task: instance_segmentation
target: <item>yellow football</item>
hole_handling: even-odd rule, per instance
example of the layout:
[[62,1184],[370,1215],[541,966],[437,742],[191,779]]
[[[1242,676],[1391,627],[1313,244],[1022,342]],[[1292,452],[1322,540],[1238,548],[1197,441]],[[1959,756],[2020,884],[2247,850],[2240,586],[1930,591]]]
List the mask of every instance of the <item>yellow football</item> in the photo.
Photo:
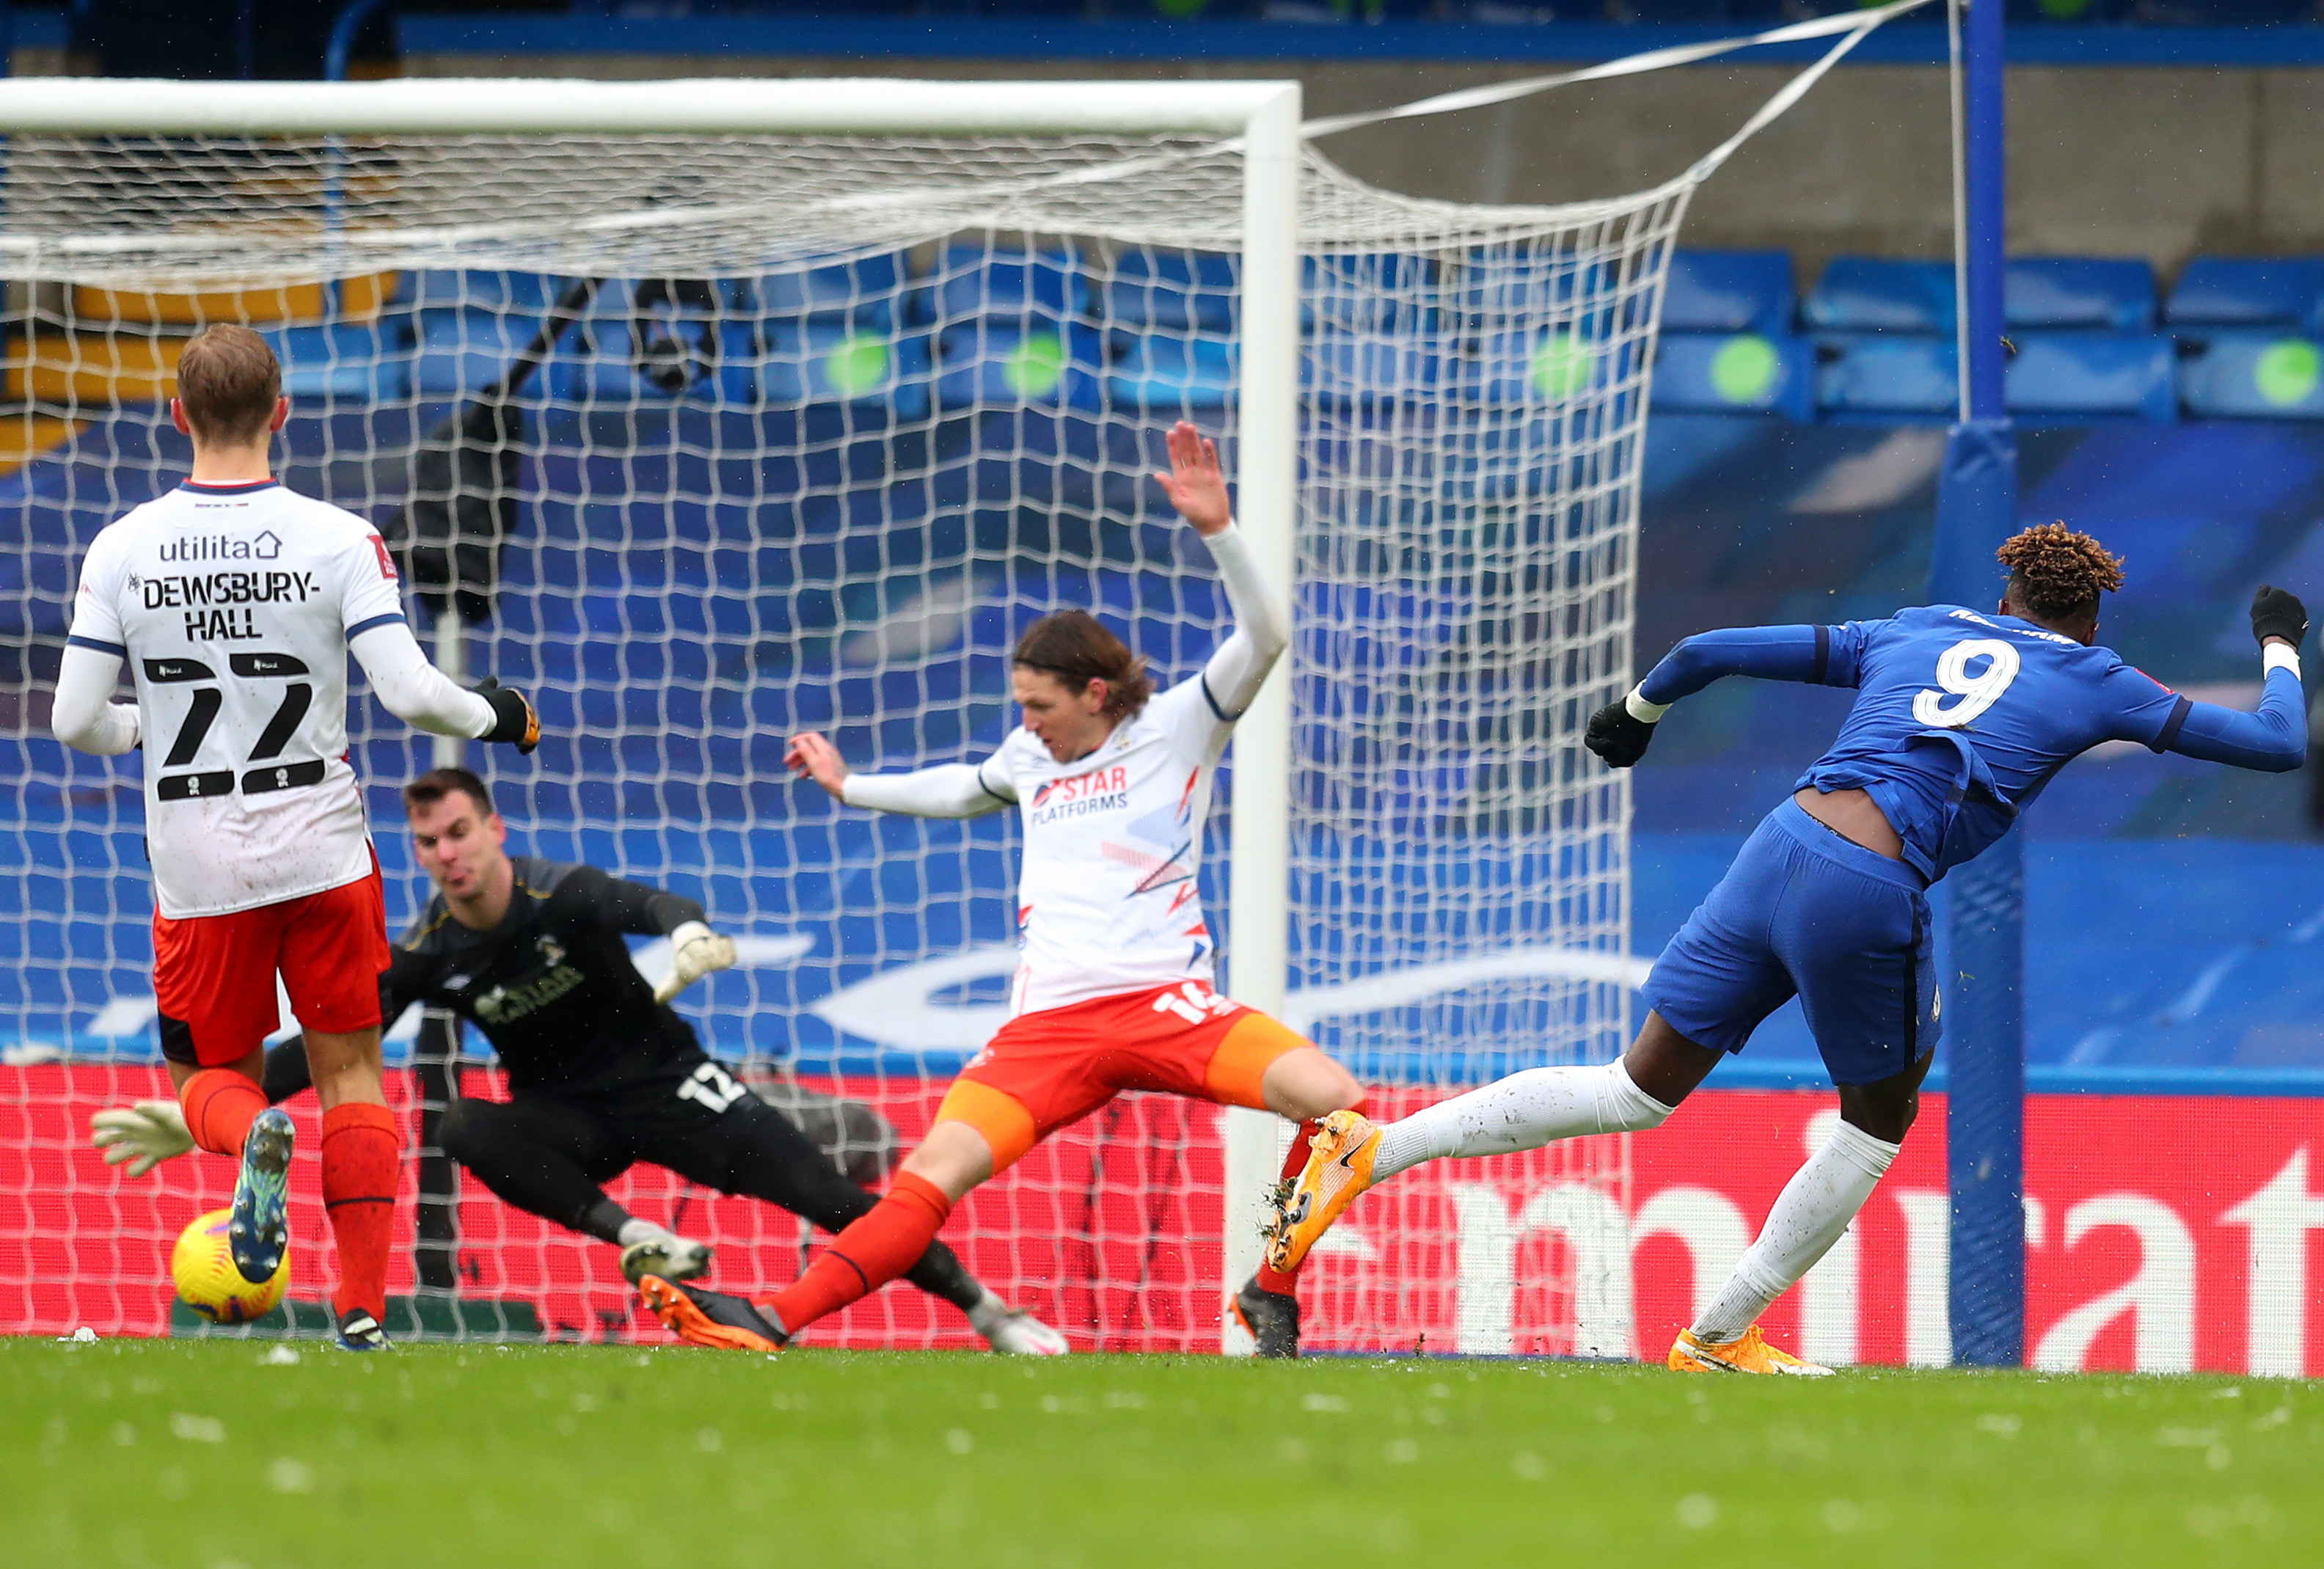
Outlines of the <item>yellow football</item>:
[[203,1214],[186,1226],[173,1249],[171,1272],[179,1297],[196,1312],[219,1324],[242,1324],[262,1316],[281,1303],[289,1284],[291,1266],[288,1249],[271,1279],[254,1284],[244,1279],[232,1259],[229,1244],[230,1209],[222,1208]]

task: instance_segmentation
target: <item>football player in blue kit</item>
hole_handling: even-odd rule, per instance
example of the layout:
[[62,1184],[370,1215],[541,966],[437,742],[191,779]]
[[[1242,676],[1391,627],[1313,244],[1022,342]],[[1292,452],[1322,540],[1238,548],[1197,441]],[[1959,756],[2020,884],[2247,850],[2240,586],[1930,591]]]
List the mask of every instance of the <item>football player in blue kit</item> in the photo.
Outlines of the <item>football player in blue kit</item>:
[[1359,1193],[1425,1159],[1519,1152],[1559,1139],[1655,1128],[1771,1013],[1796,994],[1840,1095],[1841,1121],[1782,1192],[1758,1237],[1667,1358],[1675,1371],[1820,1375],[1830,1371],[1768,1345],[1757,1321],[1844,1232],[1902,1146],[1941,1028],[1925,887],[1996,843],[2070,759],[2112,740],[2262,771],[2292,771],[2305,760],[2306,724],[2297,652],[2308,615],[2292,593],[2263,586],[2251,608],[2264,688],[2255,713],[2190,701],[2129,666],[2097,641],[2100,594],[2120,588],[2122,564],[2096,540],[2057,523],[2024,530],[1997,553],[2009,573],[1997,614],[1948,605],[1909,608],[1879,621],[1715,631],[1683,640],[1627,697],[1592,715],[1584,743],[1614,768],[1637,764],[1670,706],[1730,674],[1851,688],[1858,694],[1836,740],[1748,840],[1729,871],[1656,962],[1643,994],[1650,1011],[1628,1053],[1606,1066],[1530,1069],[1386,1125],[1344,1111],[1326,1119],[1268,1243],[1274,1268],[1289,1270]]

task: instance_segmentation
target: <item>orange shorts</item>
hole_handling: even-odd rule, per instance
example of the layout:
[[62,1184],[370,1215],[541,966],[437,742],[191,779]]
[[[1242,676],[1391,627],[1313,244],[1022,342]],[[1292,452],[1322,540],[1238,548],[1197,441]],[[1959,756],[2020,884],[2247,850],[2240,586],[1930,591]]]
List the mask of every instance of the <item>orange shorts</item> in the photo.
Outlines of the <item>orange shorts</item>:
[[1166,1092],[1231,1105],[1261,1108],[1260,1081],[1268,1067],[1282,1055],[1313,1043],[1265,1014],[1219,996],[1203,983],[1188,981],[1172,986],[1103,998],[1011,1018],[960,1074],[936,1112],[936,1121],[960,1121],[978,1129],[991,1148],[996,1175],[1055,1131],[1093,1112],[1120,1093],[1132,1090]]
[[382,880],[375,863],[368,877],[326,891],[229,914],[180,918],[154,916],[154,984],[163,1055],[185,1066],[224,1067],[240,1061],[260,1047],[280,1022],[275,979],[279,971],[294,1014],[305,1029],[348,1034],[382,1025],[378,976],[389,967]]

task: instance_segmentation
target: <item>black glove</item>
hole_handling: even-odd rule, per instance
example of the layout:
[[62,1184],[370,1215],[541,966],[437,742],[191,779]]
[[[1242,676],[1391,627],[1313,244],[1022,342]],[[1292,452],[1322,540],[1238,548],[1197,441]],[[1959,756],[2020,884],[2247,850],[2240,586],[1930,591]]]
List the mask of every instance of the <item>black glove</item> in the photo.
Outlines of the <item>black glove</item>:
[[2297,650],[2310,623],[2303,603],[2290,591],[2264,585],[2255,593],[2251,610],[2252,628],[2255,639],[2263,643],[2271,636],[2283,637]]
[[540,741],[540,723],[538,715],[525,697],[514,689],[501,687],[495,678],[486,678],[475,690],[491,705],[495,717],[494,727],[481,738],[489,743],[514,744],[520,754],[530,754]]
[[1588,749],[1612,767],[1625,769],[1636,765],[1646,752],[1656,726],[1637,719],[1628,710],[1624,700],[1619,699],[1594,713],[1586,728],[1584,741]]

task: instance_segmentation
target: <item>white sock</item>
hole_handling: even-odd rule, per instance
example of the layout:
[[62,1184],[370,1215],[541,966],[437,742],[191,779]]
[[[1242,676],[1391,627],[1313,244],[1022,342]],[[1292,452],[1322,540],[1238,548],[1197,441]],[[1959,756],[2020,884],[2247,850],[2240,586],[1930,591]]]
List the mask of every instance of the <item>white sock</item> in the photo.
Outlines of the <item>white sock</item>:
[[1674,1111],[1639,1089],[1618,1060],[1597,1066],[1540,1068],[1524,1071],[1386,1125],[1372,1174],[1375,1183],[1428,1159],[1512,1153],[1572,1137],[1657,1127]]
[[660,1223],[633,1216],[622,1224],[616,1241],[617,1245],[625,1248],[650,1240],[671,1234]]
[[966,1312],[972,1326],[977,1333],[989,1338],[993,1327],[1011,1314],[1011,1310],[1004,1300],[988,1288],[984,1289],[982,1298]]
[[1781,1193],[1758,1237],[1738,1262],[1730,1277],[1692,1326],[1692,1333],[1702,1341],[1720,1343],[1740,1337],[1770,1305],[1813,1266],[1846,1231],[1902,1147],[1878,1140],[1847,1122],[1839,1122],[1826,1142],[1811,1156]]

